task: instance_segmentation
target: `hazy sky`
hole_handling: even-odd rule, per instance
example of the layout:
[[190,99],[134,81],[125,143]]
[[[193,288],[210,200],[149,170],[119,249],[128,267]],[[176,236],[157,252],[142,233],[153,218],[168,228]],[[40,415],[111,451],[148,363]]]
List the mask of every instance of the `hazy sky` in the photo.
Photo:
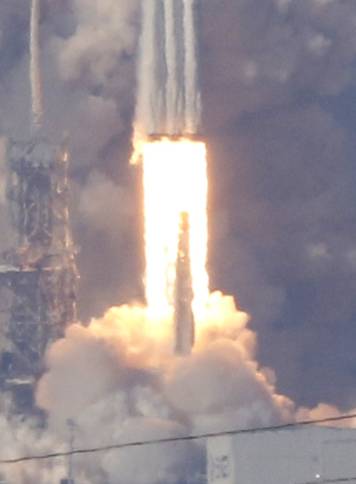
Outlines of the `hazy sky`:
[[[252,315],[252,326],[258,333],[260,362],[275,369],[278,381],[277,388],[300,404],[312,405],[322,401],[350,407],[356,403],[356,188],[355,138],[353,131],[356,121],[356,3],[352,0],[201,0],[199,5],[201,82],[204,112],[203,124],[209,151],[210,189],[210,269],[212,287],[235,295],[241,307]],[[72,156],[73,211],[72,216],[75,239],[81,249],[78,261],[81,274],[80,313],[84,320],[101,314],[107,307],[142,297],[142,273],[143,267],[140,171],[128,165],[131,148],[131,129],[135,98],[135,68],[139,27],[138,2],[133,0],[44,0],[41,27],[47,132],[54,141],[61,141],[63,132],[69,131]],[[0,0],[0,136],[27,137],[30,106],[27,51],[29,0]]]

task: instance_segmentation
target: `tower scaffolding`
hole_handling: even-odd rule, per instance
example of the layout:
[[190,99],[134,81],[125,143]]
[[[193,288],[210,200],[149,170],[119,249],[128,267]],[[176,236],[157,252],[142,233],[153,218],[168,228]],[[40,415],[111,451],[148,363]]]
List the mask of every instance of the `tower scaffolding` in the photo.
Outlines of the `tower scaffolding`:
[[0,286],[10,289],[12,296],[8,320],[4,331],[8,346],[1,356],[0,365],[0,387],[13,393],[18,408],[29,405],[28,398],[32,396],[33,384],[44,371],[44,355],[49,345],[64,334],[65,328],[76,319],[76,288],[78,276],[75,260],[76,251],[72,241],[69,220],[69,203],[68,172],[69,156],[66,148],[53,145],[43,138],[37,137],[28,142],[10,142],[7,153],[8,176],[7,185],[7,196],[12,223],[16,236],[15,248],[8,251],[4,256],[4,264],[0,266]]

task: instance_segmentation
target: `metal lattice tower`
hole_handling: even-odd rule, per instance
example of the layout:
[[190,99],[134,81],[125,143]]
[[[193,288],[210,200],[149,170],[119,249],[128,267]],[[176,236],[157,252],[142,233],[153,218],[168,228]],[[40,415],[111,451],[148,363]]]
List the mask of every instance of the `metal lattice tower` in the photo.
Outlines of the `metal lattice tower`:
[[43,357],[49,344],[63,335],[66,326],[76,319],[76,288],[78,276],[75,260],[75,249],[72,242],[69,223],[69,195],[67,174],[69,158],[67,150],[63,147],[54,146],[42,138],[38,138],[24,143],[13,142],[9,145],[7,158],[8,168],[7,194],[12,222],[17,238],[16,247],[5,254],[5,264],[0,267],[0,285],[10,288],[12,295],[10,313],[5,331],[8,343],[7,351],[2,354],[1,363],[2,386],[11,390],[20,385],[30,385],[42,374],[44,367]]

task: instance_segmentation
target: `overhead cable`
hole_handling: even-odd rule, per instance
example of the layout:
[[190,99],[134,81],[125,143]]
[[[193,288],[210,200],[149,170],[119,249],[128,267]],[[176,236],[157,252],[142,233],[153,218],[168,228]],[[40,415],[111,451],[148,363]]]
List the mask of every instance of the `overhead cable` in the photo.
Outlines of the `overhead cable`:
[[158,445],[188,441],[194,441],[217,437],[257,433],[286,430],[305,426],[318,425],[329,423],[333,423],[356,419],[356,414],[345,414],[335,417],[328,417],[320,419],[316,419],[292,422],[270,426],[241,429],[235,429],[204,433],[199,433],[190,435],[143,440],[112,444],[88,448],[78,448],[72,450],[41,454],[36,454],[5,459],[0,459],[0,465],[9,465],[32,461],[46,460],[74,455],[92,454],[130,448],[136,448],[145,446]]

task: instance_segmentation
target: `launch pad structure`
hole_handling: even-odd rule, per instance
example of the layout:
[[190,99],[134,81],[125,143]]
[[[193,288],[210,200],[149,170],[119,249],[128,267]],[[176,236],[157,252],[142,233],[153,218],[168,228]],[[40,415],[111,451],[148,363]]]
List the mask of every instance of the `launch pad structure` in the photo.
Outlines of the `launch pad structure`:
[[69,224],[69,209],[68,170],[69,156],[65,146],[55,146],[42,137],[36,137],[27,142],[10,142],[7,151],[7,197],[12,225],[16,238],[15,248],[4,253],[4,262],[0,267],[0,288],[10,290],[10,301],[9,315],[5,328],[6,347],[0,356],[0,388],[13,394],[16,408],[27,407],[32,396],[33,384],[44,371],[44,355],[50,343],[63,336],[66,326],[76,319],[76,288],[78,276],[75,260],[75,248],[72,242]]
[[3,262],[0,266],[0,287],[3,296],[1,300],[9,300],[7,321],[2,321],[0,359],[0,390],[12,393],[16,412],[25,413],[32,410],[34,385],[45,369],[44,358],[46,350],[52,342],[64,335],[65,327],[76,319],[76,290],[78,275],[75,260],[76,251],[72,241],[69,223],[68,152],[66,142],[61,146],[50,143],[43,134],[44,116],[42,81],[40,59],[40,0],[31,0],[29,81],[31,85],[32,119],[31,137],[25,142],[9,141],[7,149],[7,175],[6,192],[12,228],[16,239],[12,248],[2,255]]

